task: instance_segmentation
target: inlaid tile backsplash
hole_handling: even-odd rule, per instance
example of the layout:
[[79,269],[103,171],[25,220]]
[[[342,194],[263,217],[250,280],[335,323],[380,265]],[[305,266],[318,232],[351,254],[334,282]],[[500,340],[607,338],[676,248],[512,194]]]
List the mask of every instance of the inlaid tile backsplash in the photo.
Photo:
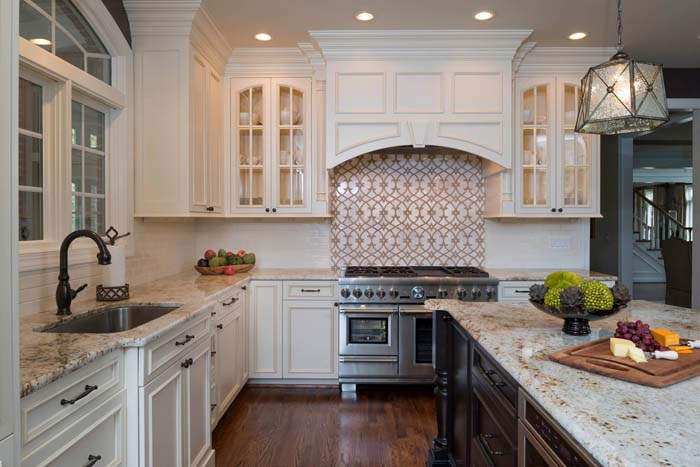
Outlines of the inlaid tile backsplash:
[[353,265],[465,265],[482,266],[484,261],[484,188],[481,159],[471,154],[438,152],[405,153],[402,148],[400,153],[380,152],[354,158],[333,169],[331,177],[331,198],[333,213],[330,232],[331,261],[334,267]]

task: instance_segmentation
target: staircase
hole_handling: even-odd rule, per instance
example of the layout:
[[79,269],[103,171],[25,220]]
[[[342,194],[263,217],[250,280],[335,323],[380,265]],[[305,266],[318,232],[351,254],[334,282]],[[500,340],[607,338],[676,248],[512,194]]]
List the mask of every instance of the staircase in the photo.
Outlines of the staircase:
[[[634,190],[634,213],[633,230],[635,238],[635,243],[633,249],[634,258],[633,269],[633,280],[635,284],[635,296],[638,290],[648,289],[650,295],[661,295],[665,287],[665,273],[661,245],[662,241],[674,237],[679,237],[688,241],[692,241],[692,228],[683,225],[669,213],[644,195],[642,191]],[[645,298],[655,298],[650,296]]]

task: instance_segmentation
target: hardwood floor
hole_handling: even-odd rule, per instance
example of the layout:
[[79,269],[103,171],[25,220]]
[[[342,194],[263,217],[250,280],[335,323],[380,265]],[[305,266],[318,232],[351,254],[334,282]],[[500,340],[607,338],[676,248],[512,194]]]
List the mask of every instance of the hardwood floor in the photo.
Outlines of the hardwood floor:
[[424,466],[436,427],[432,387],[381,387],[359,388],[355,396],[342,395],[337,388],[258,388],[249,386],[244,388],[217,426],[213,436],[217,467],[252,466]]

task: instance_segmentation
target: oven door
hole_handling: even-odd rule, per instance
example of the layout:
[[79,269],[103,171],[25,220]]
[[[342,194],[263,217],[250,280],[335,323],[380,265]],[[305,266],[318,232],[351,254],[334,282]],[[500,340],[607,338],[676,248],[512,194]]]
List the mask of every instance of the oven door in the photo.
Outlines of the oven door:
[[379,306],[369,305],[365,306],[349,305],[340,305],[339,310],[339,354],[349,356],[398,356],[398,314],[396,306]]
[[433,365],[432,320],[432,312],[421,305],[399,306],[399,326],[400,330],[399,345],[399,373],[401,377],[415,378],[432,380],[434,373]]

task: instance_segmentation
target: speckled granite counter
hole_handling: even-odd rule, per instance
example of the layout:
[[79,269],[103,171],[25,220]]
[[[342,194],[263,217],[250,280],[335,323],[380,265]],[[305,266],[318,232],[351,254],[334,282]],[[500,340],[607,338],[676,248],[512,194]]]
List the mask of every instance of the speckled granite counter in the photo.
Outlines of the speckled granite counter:
[[249,272],[252,279],[261,280],[337,280],[340,273],[336,270],[328,268],[255,268]]
[[640,319],[656,327],[666,327],[692,338],[700,338],[700,312],[642,301],[633,301],[628,308],[608,319],[591,323],[592,334],[585,337],[566,336],[561,331],[562,322],[537,310],[528,303],[469,303],[450,300],[429,300],[426,305],[432,309],[448,311],[473,338],[572,436],[596,459],[604,466],[616,467],[647,466],[698,467],[700,461],[700,376],[664,389],[654,389],[621,381],[563,366],[548,359],[550,353],[588,341],[611,336],[617,320]]
[[[506,268],[486,268],[492,277],[496,278],[502,281],[535,281],[544,280],[550,273],[563,270],[560,268],[556,269],[522,268],[504,269]],[[585,279],[606,280],[617,281],[617,276],[587,270],[575,269],[570,269],[569,271],[579,274]]]

